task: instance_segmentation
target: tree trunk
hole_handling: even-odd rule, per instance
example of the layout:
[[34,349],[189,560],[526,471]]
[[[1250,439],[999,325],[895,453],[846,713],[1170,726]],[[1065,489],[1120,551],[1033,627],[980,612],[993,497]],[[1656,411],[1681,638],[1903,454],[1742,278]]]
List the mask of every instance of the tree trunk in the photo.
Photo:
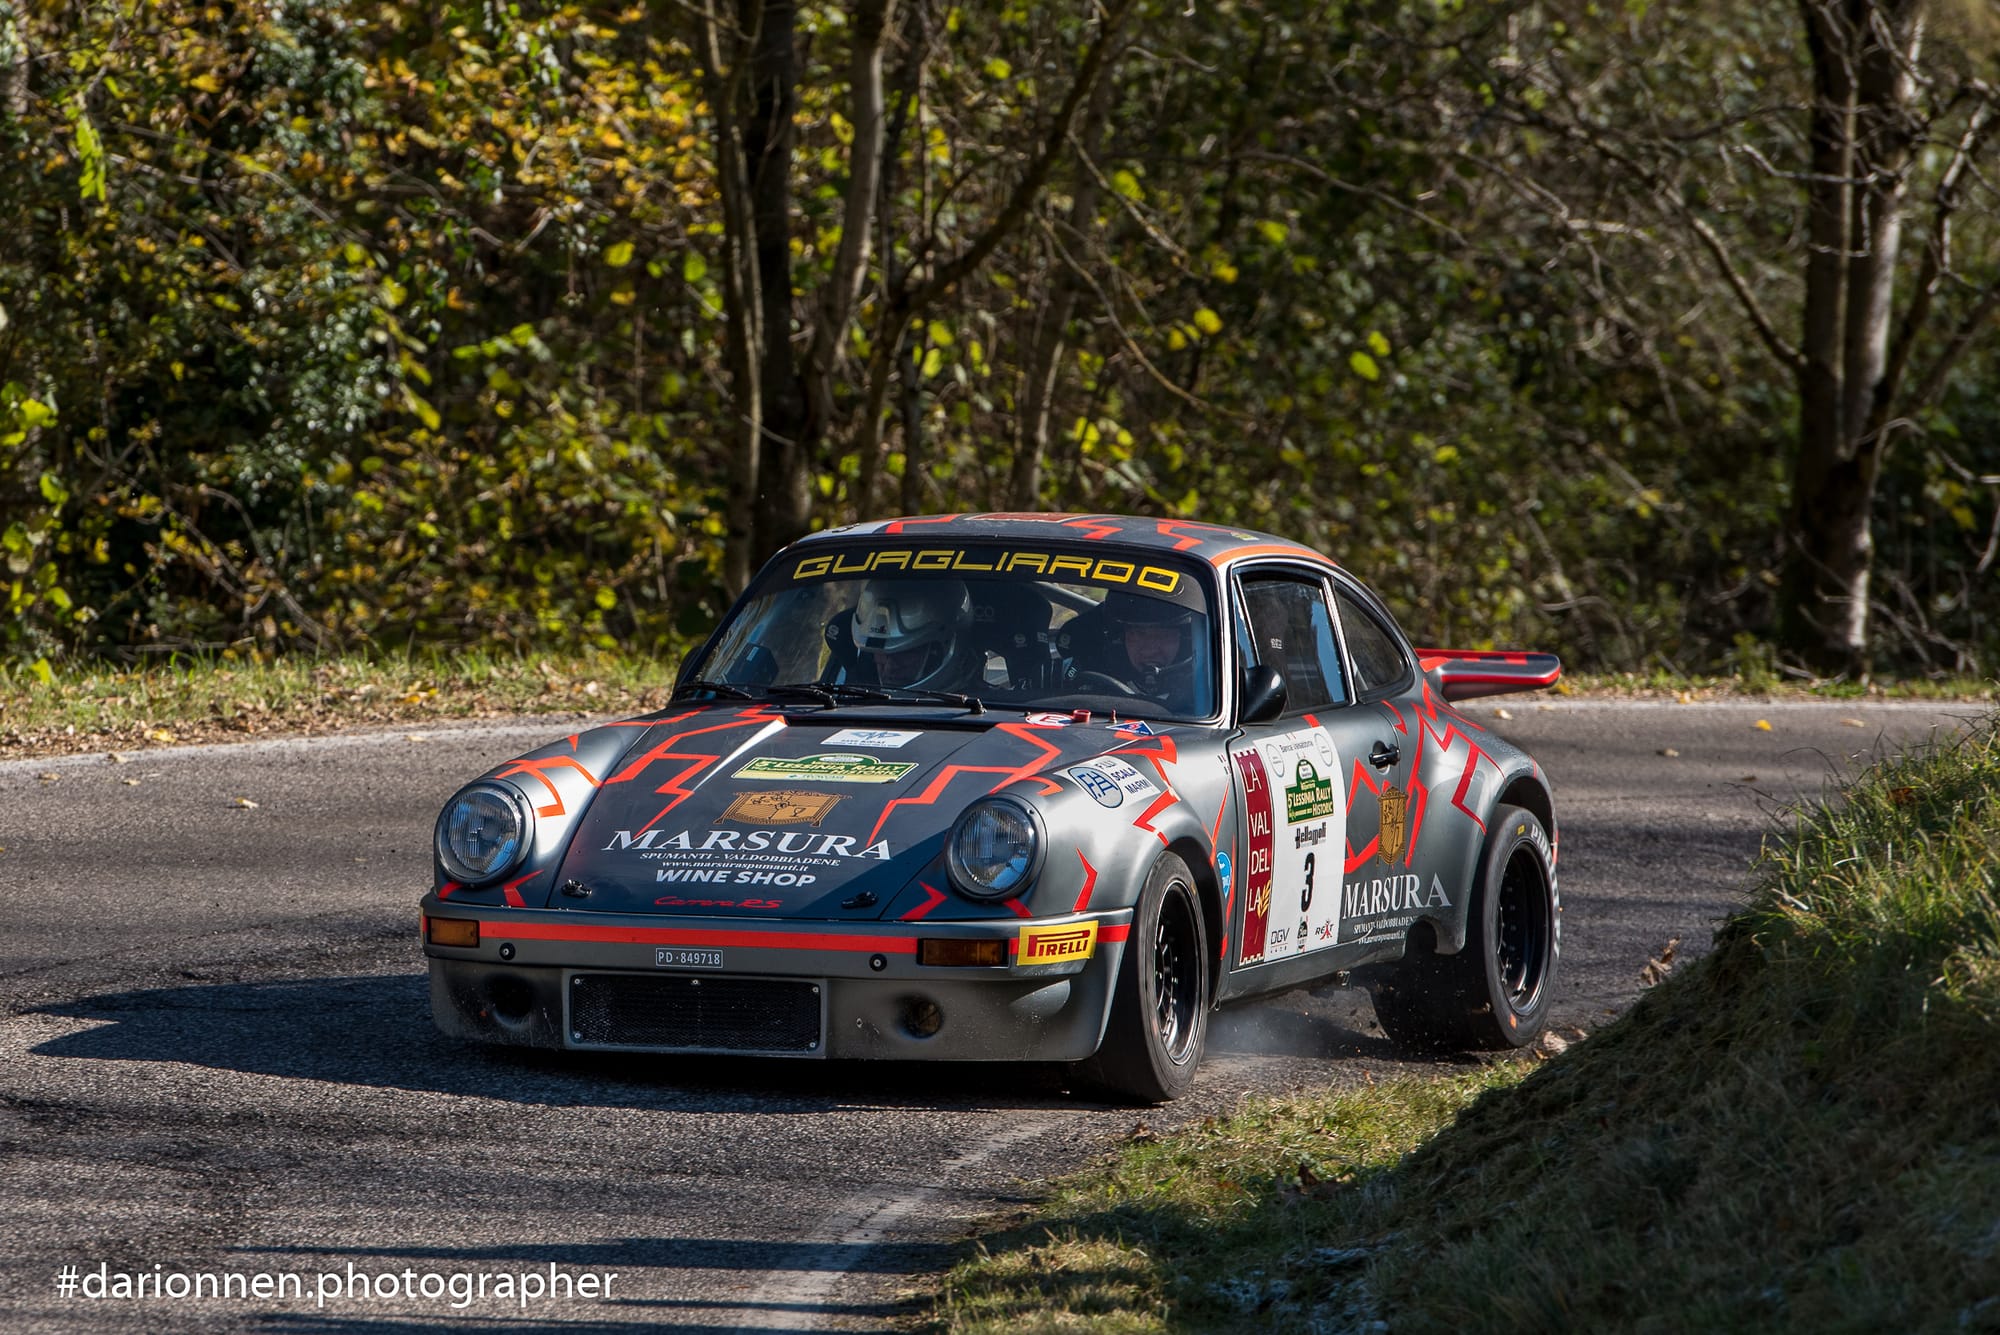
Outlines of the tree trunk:
[[1904,206],[1904,180],[1914,138],[1911,70],[1921,41],[1923,0],[1801,0],[1816,92],[1810,114],[1811,171],[1808,188],[1808,257],[1798,380],[1800,435],[1787,531],[1780,635],[1785,648],[1819,672],[1866,671],[1874,495],[1888,439],[1881,408]]
[[723,579],[731,595],[746,587],[757,566],[757,512],[763,432],[761,289],[748,164],[745,157],[739,102],[745,72],[741,47],[749,39],[716,13],[715,0],[707,0],[700,26],[704,89],[712,111],[724,229],[719,269],[723,285],[726,354],[733,411],[724,438],[730,453],[725,521]]
[[818,424],[813,422],[793,348],[793,294],[791,276],[791,181],[796,103],[796,13],[794,0],[739,0],[745,30],[754,31],[750,80],[755,105],[743,137],[745,159],[750,173],[751,214],[761,291],[762,344],[759,383],[763,397],[752,557],[757,565],[808,530],[810,491]]

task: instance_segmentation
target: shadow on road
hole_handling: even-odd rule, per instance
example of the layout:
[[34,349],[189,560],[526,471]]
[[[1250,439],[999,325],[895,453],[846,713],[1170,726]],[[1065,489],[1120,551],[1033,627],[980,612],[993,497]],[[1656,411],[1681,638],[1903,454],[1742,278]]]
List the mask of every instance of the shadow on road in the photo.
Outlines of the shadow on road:
[[246,984],[204,984],[103,994],[35,1009],[34,1013],[98,1023],[31,1049],[36,1056],[114,1061],[180,1062],[214,1069],[384,1088],[439,1092],[543,1106],[592,1106],[685,1111],[815,1114],[852,1107],[1021,1108],[1073,1106],[1058,1068],[1031,1064],[893,1063],[566,1053],[477,1047],[446,1038],[431,1025],[426,979],[421,975],[389,975]]

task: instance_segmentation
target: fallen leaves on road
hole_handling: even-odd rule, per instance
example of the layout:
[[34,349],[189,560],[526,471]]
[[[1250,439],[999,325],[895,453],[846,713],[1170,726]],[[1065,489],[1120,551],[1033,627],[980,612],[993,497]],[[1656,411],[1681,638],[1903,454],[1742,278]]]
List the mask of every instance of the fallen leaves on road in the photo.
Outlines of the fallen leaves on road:
[[58,773],[50,771],[38,772],[35,778],[44,783],[50,783],[59,782],[60,776]]
[[1676,961],[1680,937],[1670,938],[1659,955],[1650,959],[1640,974],[1642,985],[1649,987],[1656,985],[1670,974]]
[[1865,728],[1867,725],[1861,718],[1842,718],[1840,721],[1841,726],[1856,728]]
[[258,809],[259,803],[247,797],[240,796],[234,799],[233,804],[235,807],[247,809]]
[[1760,731],[1769,732],[1773,730],[1771,723],[1765,719],[1758,719],[1754,725],[1755,728]]
[[1659,749],[1658,754],[1664,757],[1671,758],[1678,758],[1681,753],[1675,748],[1669,747]]

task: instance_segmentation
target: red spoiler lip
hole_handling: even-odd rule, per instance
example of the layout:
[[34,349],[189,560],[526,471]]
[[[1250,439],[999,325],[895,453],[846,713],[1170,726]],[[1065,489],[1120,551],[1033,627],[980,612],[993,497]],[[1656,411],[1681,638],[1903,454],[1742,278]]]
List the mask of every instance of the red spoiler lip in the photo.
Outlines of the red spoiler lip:
[[1453,701],[1542,689],[1553,685],[1561,675],[1560,658],[1552,653],[1419,648],[1417,652],[1422,669],[1436,676],[1445,699]]

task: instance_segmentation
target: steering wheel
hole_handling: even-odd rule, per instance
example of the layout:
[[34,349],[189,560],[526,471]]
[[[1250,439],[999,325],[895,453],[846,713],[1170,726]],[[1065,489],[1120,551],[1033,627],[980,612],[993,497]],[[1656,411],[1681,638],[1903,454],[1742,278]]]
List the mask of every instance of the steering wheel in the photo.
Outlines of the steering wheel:
[[1106,673],[1092,670],[1084,670],[1076,673],[1071,683],[1078,686],[1088,685],[1111,689],[1115,693],[1131,697],[1137,697],[1142,693],[1133,685],[1120,680]]

